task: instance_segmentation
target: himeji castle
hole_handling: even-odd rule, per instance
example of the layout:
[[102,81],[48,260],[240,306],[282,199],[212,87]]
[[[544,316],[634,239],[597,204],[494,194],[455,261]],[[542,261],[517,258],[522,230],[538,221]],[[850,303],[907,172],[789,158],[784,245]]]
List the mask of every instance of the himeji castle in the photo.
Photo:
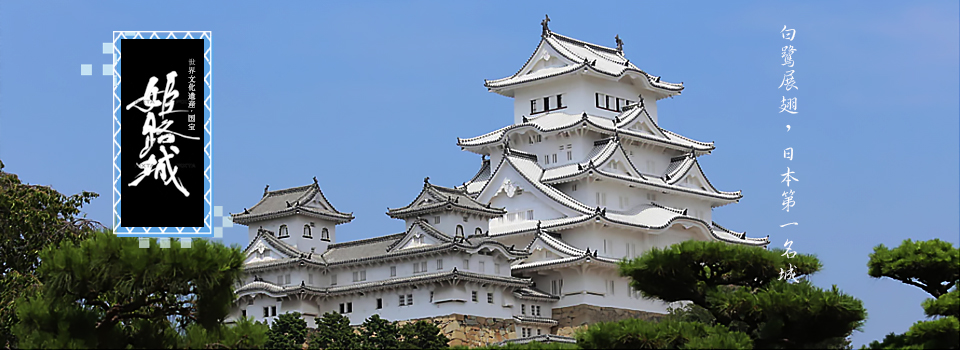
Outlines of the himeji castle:
[[590,323],[631,318],[654,318],[667,312],[667,303],[646,299],[630,288],[628,279],[619,276],[617,262],[642,255],[647,250],[689,240],[713,240],[760,247],[770,244],[768,238],[751,238],[713,222],[711,209],[740,201],[742,193],[718,190],[707,178],[697,159],[715,150],[713,143],[697,141],[658,127],[657,101],[680,94],[684,85],[667,82],[638,68],[624,56],[623,43],[617,35],[615,48],[599,46],[552,32],[544,19],[540,44],[515,75],[484,82],[489,91],[514,99],[513,124],[479,136],[457,139],[461,149],[481,155],[480,171],[464,183],[446,188],[424,179],[422,192],[406,206],[389,209],[386,215],[406,222],[404,232],[363,240],[338,242],[335,226],[353,221],[353,214],[338,211],[322,194],[316,178],[307,186],[271,191],[267,187],[260,202],[232,217],[236,223],[248,226],[250,244],[245,251],[245,273],[230,318],[242,316],[270,322],[282,313],[301,312],[311,328],[325,312],[342,313],[356,326],[375,313],[388,320],[403,321],[426,319],[436,322],[455,345],[481,345],[499,342],[555,341],[572,342],[570,337],[577,328]]

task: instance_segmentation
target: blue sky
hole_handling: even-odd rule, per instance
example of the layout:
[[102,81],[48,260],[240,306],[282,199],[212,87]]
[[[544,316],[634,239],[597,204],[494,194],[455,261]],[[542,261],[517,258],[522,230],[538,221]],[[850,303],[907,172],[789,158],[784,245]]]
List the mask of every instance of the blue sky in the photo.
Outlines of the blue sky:
[[[863,333],[854,333],[855,346],[904,330],[923,317],[920,302],[928,296],[917,288],[868,277],[866,263],[874,245],[896,246],[905,238],[920,240],[938,238],[957,244],[960,218],[960,101],[960,24],[958,2],[942,1],[907,4],[900,2],[807,2],[665,3],[643,2],[369,2],[358,5],[289,2],[281,6],[260,2],[42,2],[0,2],[0,160],[29,183],[50,185],[62,192],[96,191],[102,196],[84,209],[91,219],[111,221],[111,77],[99,75],[99,66],[112,60],[100,50],[114,30],[211,30],[214,38],[214,204],[236,213],[258,202],[266,183],[275,189],[308,184],[315,175],[328,199],[340,210],[354,213],[357,219],[338,228],[338,240],[351,240],[401,232],[403,224],[384,215],[386,208],[406,205],[420,190],[423,176],[440,185],[457,185],[473,176],[481,159],[456,147],[456,138],[477,136],[512,123],[512,100],[486,91],[482,81],[514,74],[538,44],[543,13],[550,13],[552,31],[609,47],[619,33],[627,57],[639,67],[670,82],[685,82],[684,95],[658,103],[661,127],[701,141],[716,141],[716,151],[699,159],[710,181],[722,191],[743,190],[744,200],[715,210],[715,221],[754,237],[769,235],[777,247],[790,238],[796,251],[818,255],[825,267],[813,280],[823,288],[833,284],[864,301],[870,315]],[[783,71],[780,47],[793,44],[799,115],[778,115]],[[781,175],[788,165],[795,173],[796,206],[788,213],[781,211]],[[224,242],[246,245],[246,227],[227,228]],[[796,40],[786,43],[778,33],[784,25],[797,30]],[[80,76],[79,64],[93,64],[94,76]],[[792,162],[781,158],[785,147],[796,149]]]

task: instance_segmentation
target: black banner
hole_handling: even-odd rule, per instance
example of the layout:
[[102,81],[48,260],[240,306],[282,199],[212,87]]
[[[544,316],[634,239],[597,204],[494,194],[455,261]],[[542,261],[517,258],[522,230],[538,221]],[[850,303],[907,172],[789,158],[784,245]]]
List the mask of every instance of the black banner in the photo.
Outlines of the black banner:
[[203,55],[204,39],[122,39],[120,47],[121,105],[121,176],[119,185],[121,193],[121,227],[204,227],[204,179],[203,175],[205,134],[203,130],[204,112]]

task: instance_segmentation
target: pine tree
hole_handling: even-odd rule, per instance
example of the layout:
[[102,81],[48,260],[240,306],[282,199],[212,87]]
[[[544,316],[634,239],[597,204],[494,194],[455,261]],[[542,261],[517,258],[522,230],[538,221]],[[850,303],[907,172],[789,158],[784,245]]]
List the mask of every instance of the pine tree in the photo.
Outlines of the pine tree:
[[408,323],[400,328],[399,332],[402,337],[402,342],[400,348],[407,349],[436,349],[448,347],[449,340],[434,323],[422,320]]
[[322,317],[315,320],[318,329],[309,338],[309,349],[319,349],[342,350],[359,348],[360,340],[359,336],[350,325],[349,318],[338,313],[327,312]]
[[196,240],[191,249],[181,249],[175,240],[169,249],[160,249],[155,241],[147,248],[140,248],[136,238],[120,238],[108,232],[100,232],[79,243],[62,242],[59,246],[47,246],[39,255],[43,262],[36,271],[42,287],[17,301],[18,323],[13,330],[23,348],[114,348],[137,347],[150,348],[175,346],[178,338],[173,325],[182,330],[194,323],[210,331],[220,327],[234,299],[233,286],[239,280],[243,259],[239,247],[226,247],[218,243]]
[[47,186],[24,184],[16,175],[2,171],[4,164],[0,160],[0,348],[17,348],[17,342],[11,327],[18,322],[15,301],[19,298],[34,292],[41,283],[34,274],[40,262],[40,251],[48,245],[57,245],[63,241],[77,242],[103,226],[98,223],[78,216],[82,206],[98,196],[96,193],[86,192],[70,196],[66,196]]
[[899,246],[891,250],[881,244],[875,248],[868,262],[868,272],[871,277],[878,278],[888,277],[919,288],[933,296],[922,303],[926,316],[935,319],[928,321],[918,321],[904,334],[889,333],[881,342],[874,341],[868,347],[872,349],[957,349],[960,345],[960,323],[957,318],[960,313],[960,297],[957,287],[960,282],[960,249],[954,248],[952,244],[938,239],[917,242],[907,239]]
[[[862,326],[866,313],[860,300],[844,294],[834,286],[829,290],[823,290],[802,279],[799,283],[790,283],[781,279],[790,268],[800,279],[821,269],[820,261],[811,255],[786,256],[781,249],[769,250],[714,241],[686,241],[663,249],[654,248],[640,257],[620,263],[621,275],[632,278],[631,286],[647,296],[670,302],[689,301],[709,312],[715,323],[726,328],[702,328],[705,334],[727,335],[696,341],[695,346],[717,347],[738,344],[739,336],[725,332],[741,332],[749,336],[755,348],[788,348],[825,347],[844,343],[843,339]],[[689,327],[678,323],[663,327]]]
[[265,346],[269,349],[301,349],[306,339],[307,329],[306,321],[302,319],[301,314],[298,312],[281,314],[274,322],[267,333],[268,340]]
[[400,336],[399,329],[395,323],[381,318],[378,314],[375,314],[365,320],[361,327],[361,348],[366,349],[397,349],[400,345]]

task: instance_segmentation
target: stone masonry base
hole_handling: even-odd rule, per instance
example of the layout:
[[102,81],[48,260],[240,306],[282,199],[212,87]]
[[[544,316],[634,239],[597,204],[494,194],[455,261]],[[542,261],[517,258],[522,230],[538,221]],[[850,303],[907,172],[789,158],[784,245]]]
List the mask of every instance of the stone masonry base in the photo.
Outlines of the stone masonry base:
[[551,333],[562,336],[574,337],[577,330],[594,323],[616,321],[633,318],[647,320],[657,320],[666,315],[643,311],[588,305],[576,305],[571,307],[557,308],[552,310],[552,318],[558,321],[558,325],[552,328]]

